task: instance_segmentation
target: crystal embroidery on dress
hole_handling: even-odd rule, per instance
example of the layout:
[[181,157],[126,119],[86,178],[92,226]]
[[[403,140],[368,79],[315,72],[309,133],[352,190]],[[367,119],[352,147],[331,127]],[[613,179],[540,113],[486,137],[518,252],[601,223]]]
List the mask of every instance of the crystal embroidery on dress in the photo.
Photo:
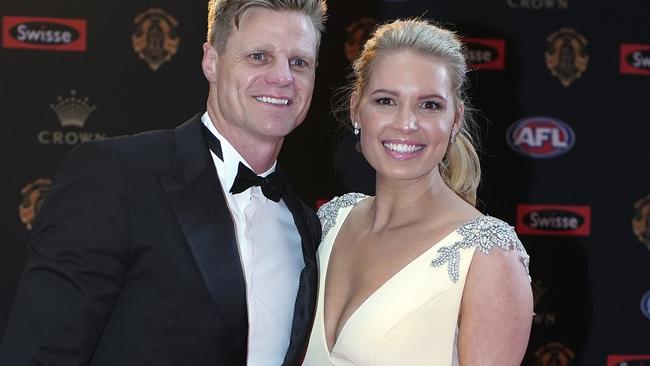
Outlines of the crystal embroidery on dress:
[[329,231],[334,226],[339,210],[342,208],[354,205],[361,200],[367,197],[365,194],[353,192],[354,193],[347,193],[342,196],[335,197],[331,200],[321,206],[318,210],[317,214],[322,223],[322,236],[321,240],[325,238]]
[[454,282],[458,281],[459,273],[460,249],[475,247],[483,253],[488,254],[495,245],[506,251],[516,248],[521,258],[527,273],[528,273],[529,257],[522,244],[515,233],[514,228],[501,220],[488,216],[482,216],[463,224],[456,230],[463,238],[449,246],[442,247],[438,250],[439,256],[432,261],[431,265],[435,267],[448,263],[448,272],[450,279]]

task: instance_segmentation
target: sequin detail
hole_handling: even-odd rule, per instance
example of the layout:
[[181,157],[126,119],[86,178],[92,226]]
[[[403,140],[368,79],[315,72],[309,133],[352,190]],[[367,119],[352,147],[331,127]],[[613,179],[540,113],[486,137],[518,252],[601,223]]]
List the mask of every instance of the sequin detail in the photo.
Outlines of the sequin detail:
[[448,273],[450,278],[453,282],[457,282],[459,278],[460,249],[475,247],[483,253],[488,254],[495,245],[506,251],[516,248],[520,256],[527,273],[529,265],[529,256],[515,232],[513,227],[502,221],[496,218],[488,216],[482,216],[465,223],[455,230],[462,236],[462,239],[450,245],[438,249],[438,257],[431,261],[431,265],[436,268],[448,262]]
[[346,207],[354,205],[361,200],[367,197],[365,194],[353,192],[355,193],[347,193],[342,196],[334,197],[333,199],[319,207],[317,214],[322,224],[322,238],[323,240],[334,225],[340,209]]

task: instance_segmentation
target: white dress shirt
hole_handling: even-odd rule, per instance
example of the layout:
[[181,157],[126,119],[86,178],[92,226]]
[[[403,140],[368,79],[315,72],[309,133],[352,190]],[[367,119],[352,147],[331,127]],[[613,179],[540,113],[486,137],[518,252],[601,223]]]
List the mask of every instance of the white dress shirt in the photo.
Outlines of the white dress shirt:
[[[235,224],[235,233],[245,280],[248,309],[248,343],[247,366],[277,366],[282,364],[289,344],[295,302],[298,289],[300,273],[304,266],[300,237],[291,214],[283,200],[277,203],[266,198],[258,185],[237,194],[228,193],[237,173],[239,161],[250,168],[248,164],[228,141],[215,129],[206,111],[201,120],[219,140],[221,145],[223,160],[211,153],[228,207]],[[266,176],[275,170],[277,162],[268,170],[260,176]]]

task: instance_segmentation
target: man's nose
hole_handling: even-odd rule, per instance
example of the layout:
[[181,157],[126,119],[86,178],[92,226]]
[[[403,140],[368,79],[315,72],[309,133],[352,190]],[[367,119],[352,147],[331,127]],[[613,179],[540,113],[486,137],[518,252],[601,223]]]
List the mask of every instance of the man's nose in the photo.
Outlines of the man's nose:
[[284,60],[279,60],[273,64],[267,76],[267,81],[272,84],[280,86],[287,86],[293,83],[293,75],[290,67],[289,60],[283,59]]

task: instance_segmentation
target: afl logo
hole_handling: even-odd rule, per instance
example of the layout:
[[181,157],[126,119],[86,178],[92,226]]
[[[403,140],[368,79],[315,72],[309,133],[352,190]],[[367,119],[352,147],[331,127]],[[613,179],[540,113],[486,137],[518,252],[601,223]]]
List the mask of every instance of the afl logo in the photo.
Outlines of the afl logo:
[[646,318],[650,319],[650,291],[647,291],[643,296],[641,300],[641,310],[643,314]]
[[515,151],[522,155],[534,158],[550,158],[559,156],[564,154],[571,150],[575,142],[575,134],[569,125],[557,119],[541,116],[522,118],[509,127],[506,133],[506,139],[510,147]]

